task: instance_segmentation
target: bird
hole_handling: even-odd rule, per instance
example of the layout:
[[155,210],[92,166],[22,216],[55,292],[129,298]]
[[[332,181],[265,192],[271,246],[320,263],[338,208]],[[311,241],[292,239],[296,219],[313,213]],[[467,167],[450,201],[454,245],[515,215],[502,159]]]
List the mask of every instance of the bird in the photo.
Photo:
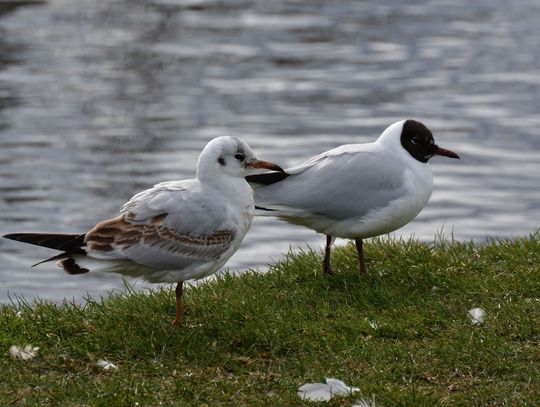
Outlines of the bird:
[[274,163],[258,160],[247,143],[237,138],[226,136],[212,139],[202,151],[198,159],[195,179],[162,182],[135,195],[122,206],[118,216],[98,223],[85,234],[13,233],[2,236],[8,239],[59,250],[61,253],[36,264],[53,261],[68,274],[80,274],[92,271],[112,272],[140,278],[152,283],[176,283],[176,315],[172,324],[177,326],[181,324],[183,314],[182,297],[184,281],[206,277],[218,271],[237,250],[250,227],[254,213],[253,192],[244,177],[261,169],[282,172],[282,168]]
[[331,247],[336,237],[355,240],[359,272],[363,274],[367,273],[363,250],[363,240],[397,230],[415,218],[427,203],[433,190],[433,176],[428,160],[437,155],[457,159],[461,158],[454,152],[436,145],[431,131],[421,122],[409,118],[394,123],[384,130],[375,142],[343,145],[320,154],[295,167],[289,168],[282,172],[273,172],[251,175],[246,178],[255,191],[256,216],[274,216],[289,223],[303,226],[327,235],[322,269],[329,274],[333,274],[331,263]]

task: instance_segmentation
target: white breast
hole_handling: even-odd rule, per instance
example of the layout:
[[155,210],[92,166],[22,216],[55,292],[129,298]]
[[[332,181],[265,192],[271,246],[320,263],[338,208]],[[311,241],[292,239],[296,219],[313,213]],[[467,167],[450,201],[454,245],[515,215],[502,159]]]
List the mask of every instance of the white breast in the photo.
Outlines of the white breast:
[[433,180],[431,170],[427,164],[406,169],[404,175],[406,194],[400,198],[390,202],[386,207],[371,211],[359,218],[351,218],[335,224],[327,231],[331,235],[346,238],[367,238],[389,233],[402,227],[415,218],[427,203],[431,195],[433,187]]
[[412,165],[407,165],[403,175],[404,189],[405,193],[398,198],[391,201],[385,206],[372,210],[361,216],[348,218],[341,220],[315,214],[308,216],[292,218],[286,216],[282,217],[289,222],[303,225],[313,229],[320,233],[343,238],[368,238],[388,233],[398,229],[405,225],[415,218],[427,203],[431,195],[433,187],[432,173],[429,166],[415,161]]

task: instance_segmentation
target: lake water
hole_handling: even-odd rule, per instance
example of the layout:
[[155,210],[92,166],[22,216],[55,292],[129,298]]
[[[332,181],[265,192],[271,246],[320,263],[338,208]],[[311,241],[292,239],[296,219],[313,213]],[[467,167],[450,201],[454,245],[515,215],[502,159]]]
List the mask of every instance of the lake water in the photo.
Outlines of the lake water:
[[[193,177],[197,155],[209,139],[227,134],[248,140],[259,157],[286,165],[299,163],[313,155],[342,144],[373,141],[388,124],[405,117],[420,119],[434,131],[437,143],[460,153],[462,160],[432,159],[435,187],[430,203],[414,221],[394,234],[430,240],[440,230],[457,238],[484,241],[486,236],[507,237],[535,232],[540,223],[540,3],[532,0],[470,0],[393,2],[389,1],[263,0],[153,0],[50,0],[46,5],[26,7],[0,15],[0,233],[21,231],[84,232],[98,221],[114,216],[121,204],[135,193],[161,181]],[[31,270],[29,266],[54,252],[0,239],[0,303],[19,295],[55,300],[98,296],[123,287],[121,276],[96,274],[68,276],[51,264]],[[256,219],[242,247],[227,265],[232,272],[250,267],[264,268],[292,247],[321,247],[324,238],[314,232],[269,219]]]

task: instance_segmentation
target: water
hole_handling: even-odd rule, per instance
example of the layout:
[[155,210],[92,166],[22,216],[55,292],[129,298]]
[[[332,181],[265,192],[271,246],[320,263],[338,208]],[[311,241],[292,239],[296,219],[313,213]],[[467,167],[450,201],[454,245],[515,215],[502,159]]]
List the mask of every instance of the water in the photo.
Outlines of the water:
[[[409,116],[423,121],[434,130],[437,142],[460,153],[462,160],[432,159],[436,187],[430,203],[416,219],[396,234],[431,239],[442,229],[456,238],[483,241],[487,235],[505,237],[534,232],[540,225],[540,4],[534,0],[426,1],[396,3],[388,1],[319,1],[105,0],[56,0],[42,6],[25,7],[0,17],[0,233],[23,231],[83,232],[100,220],[110,218],[130,195],[159,181],[193,177],[197,155],[209,139],[226,134],[247,139],[259,157],[289,166],[340,144],[372,141],[389,123]],[[124,287],[120,276],[94,274],[67,276],[50,264],[35,270],[28,266],[52,254],[49,250],[0,240],[0,302],[16,295],[56,300],[97,296]],[[314,232],[269,219],[257,219],[238,253],[227,264],[232,271],[265,266],[292,247],[321,247],[324,238]]]

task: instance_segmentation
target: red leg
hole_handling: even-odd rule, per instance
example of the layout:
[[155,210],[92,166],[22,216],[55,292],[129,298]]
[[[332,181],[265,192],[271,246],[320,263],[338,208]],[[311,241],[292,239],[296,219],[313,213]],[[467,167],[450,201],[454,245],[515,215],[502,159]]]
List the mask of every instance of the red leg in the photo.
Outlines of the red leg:
[[177,326],[181,324],[183,313],[182,299],[183,289],[183,282],[178,282],[175,290],[176,298],[176,315],[175,319],[172,323],[172,325]]
[[359,270],[360,274],[368,275],[367,274],[367,268],[365,264],[363,249],[363,243],[362,239],[355,239],[355,240],[357,251],[359,266]]

